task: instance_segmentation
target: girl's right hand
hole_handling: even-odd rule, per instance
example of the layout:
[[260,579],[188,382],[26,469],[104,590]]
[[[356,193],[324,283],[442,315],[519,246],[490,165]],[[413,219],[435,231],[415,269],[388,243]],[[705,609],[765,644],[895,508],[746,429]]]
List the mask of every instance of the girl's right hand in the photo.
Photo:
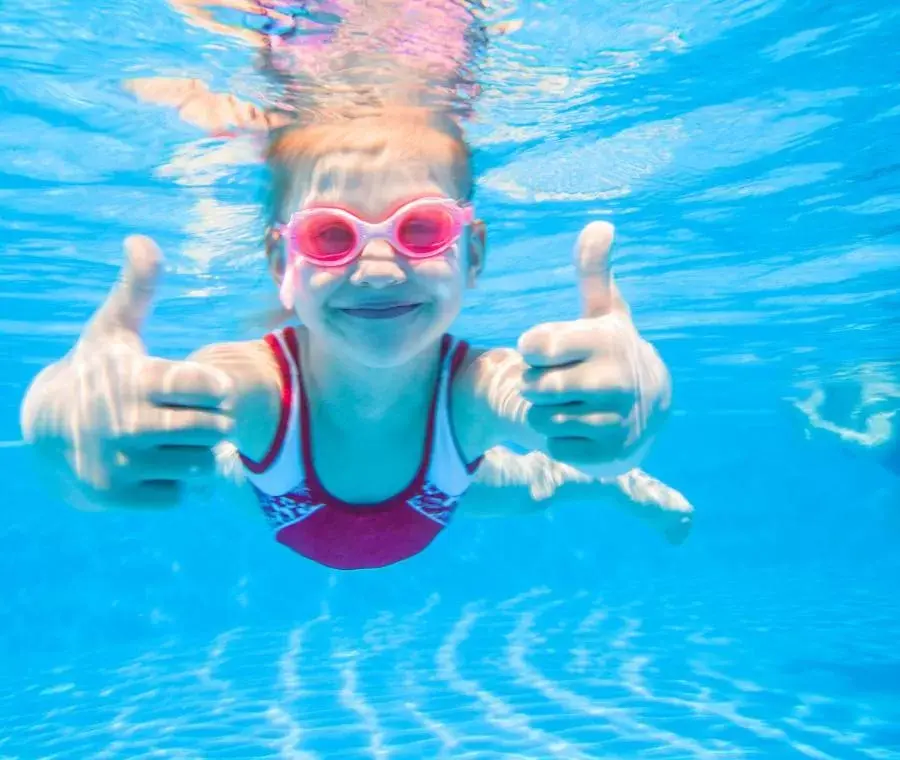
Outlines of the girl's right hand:
[[150,238],[130,237],[125,243],[127,258],[120,280],[86,327],[73,350],[61,361],[44,370],[33,382],[24,400],[21,415],[24,438],[34,445],[65,489],[65,498],[80,507],[163,507],[177,504],[184,486],[216,476],[214,447],[228,437],[233,425],[229,411],[232,381],[223,371],[195,362],[165,360],[147,356],[140,332],[153,300],[163,258]]

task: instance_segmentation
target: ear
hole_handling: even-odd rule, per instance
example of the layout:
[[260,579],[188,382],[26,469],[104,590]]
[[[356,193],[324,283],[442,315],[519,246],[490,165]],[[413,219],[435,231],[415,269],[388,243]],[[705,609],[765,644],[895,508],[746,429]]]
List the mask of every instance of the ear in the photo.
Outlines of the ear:
[[467,284],[469,288],[475,287],[477,279],[480,275],[484,266],[486,255],[486,227],[483,221],[479,220],[475,220],[471,225],[468,237],[468,261]]

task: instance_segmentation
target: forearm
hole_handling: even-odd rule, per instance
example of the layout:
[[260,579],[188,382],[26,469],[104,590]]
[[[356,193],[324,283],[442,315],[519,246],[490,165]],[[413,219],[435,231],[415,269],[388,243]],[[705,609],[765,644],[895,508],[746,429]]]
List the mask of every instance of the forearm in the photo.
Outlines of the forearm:
[[589,507],[599,504],[619,509],[632,515],[666,537],[670,543],[681,544],[691,530],[694,508],[682,494],[640,470],[633,470],[617,478],[595,479],[572,467],[556,461],[541,452],[518,455],[506,448],[496,447],[488,452],[462,505],[462,513],[477,517],[506,516],[531,514],[555,507],[574,505]]
[[540,451],[518,454],[504,447],[496,447],[488,451],[465,498],[465,512],[474,516],[506,516],[514,514],[529,514],[560,506],[604,502],[641,516],[646,510],[646,505],[652,497],[650,485],[659,483],[640,471],[607,481],[597,480],[568,465],[555,461]]
[[[462,502],[462,512],[468,516],[485,517],[535,513],[546,509],[555,503],[554,497],[566,475],[573,479],[585,477],[573,469],[555,462],[541,452],[519,455],[504,447],[494,447],[487,452]],[[563,472],[571,469],[571,473]]]

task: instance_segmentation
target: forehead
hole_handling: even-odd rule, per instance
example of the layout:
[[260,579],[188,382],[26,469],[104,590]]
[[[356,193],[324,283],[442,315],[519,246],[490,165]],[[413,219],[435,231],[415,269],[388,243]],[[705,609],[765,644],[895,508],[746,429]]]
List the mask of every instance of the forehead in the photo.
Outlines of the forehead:
[[307,158],[294,162],[289,168],[289,191],[285,200],[287,214],[299,207],[312,203],[337,203],[350,207],[367,216],[378,217],[402,201],[420,195],[434,194],[455,197],[459,194],[458,180],[460,168],[452,156],[431,155],[427,157],[388,147],[377,152],[348,149],[330,152],[315,158]]

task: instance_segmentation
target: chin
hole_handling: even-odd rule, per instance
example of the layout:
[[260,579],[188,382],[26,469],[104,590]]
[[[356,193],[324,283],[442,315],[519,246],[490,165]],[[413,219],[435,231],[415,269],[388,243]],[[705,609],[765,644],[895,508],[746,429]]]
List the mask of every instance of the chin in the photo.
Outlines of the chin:
[[367,335],[357,334],[343,334],[340,340],[344,352],[355,362],[374,369],[384,369],[403,366],[439,343],[444,331],[441,325],[419,325],[415,330],[377,331]]
[[333,341],[341,347],[341,352],[357,363],[376,369],[383,369],[402,366],[437,344],[452,322],[452,318],[446,319],[448,315],[435,313],[433,309],[426,306],[420,311],[394,319],[360,319],[339,315],[331,324]]
[[396,341],[380,339],[377,343],[373,342],[365,344],[351,343],[345,343],[345,349],[354,361],[374,369],[386,369],[402,366],[433,345],[434,341],[423,340],[421,335],[414,339],[404,339],[399,336]]

